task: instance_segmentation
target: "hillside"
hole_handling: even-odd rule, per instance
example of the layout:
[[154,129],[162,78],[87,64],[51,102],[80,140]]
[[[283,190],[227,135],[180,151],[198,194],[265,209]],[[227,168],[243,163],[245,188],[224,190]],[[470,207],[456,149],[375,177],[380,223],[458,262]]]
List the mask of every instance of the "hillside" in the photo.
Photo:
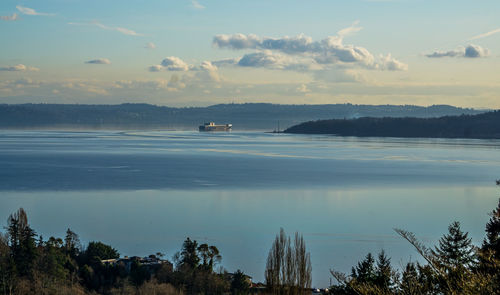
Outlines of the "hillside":
[[436,118],[416,118],[412,117],[396,118],[385,117],[381,118],[366,117],[355,119],[338,119],[311,121],[294,126],[285,130],[286,133],[321,134],[329,134],[343,136],[350,136],[397,137],[418,137],[441,138],[468,138],[487,139],[500,138],[500,111],[494,111],[476,115],[447,116]]
[[279,121],[281,129],[307,121],[322,119],[335,119],[369,117],[418,117],[423,118],[444,116],[448,115],[477,114],[484,111],[460,108],[444,105],[425,107],[406,105],[363,105],[341,104],[319,105],[285,105],[258,103],[247,104],[222,104],[205,107],[194,107],[176,108],[143,104],[97,105],[62,104],[6,104],[0,105],[0,129],[27,128],[100,128],[135,129],[155,128],[195,130],[202,122],[213,121],[220,123],[232,123],[235,130],[276,130]]

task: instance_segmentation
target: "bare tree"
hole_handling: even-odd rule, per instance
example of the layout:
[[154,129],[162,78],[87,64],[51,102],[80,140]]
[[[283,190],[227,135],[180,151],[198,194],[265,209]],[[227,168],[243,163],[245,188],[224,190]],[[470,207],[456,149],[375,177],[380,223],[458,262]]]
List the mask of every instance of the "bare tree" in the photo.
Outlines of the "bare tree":
[[297,232],[295,235],[293,245],[290,238],[286,236],[285,231],[281,228],[279,233],[276,237],[270,250],[267,260],[265,275],[268,287],[273,294],[300,294],[307,293],[307,289],[311,287],[311,273],[312,269],[310,259],[310,255],[306,250],[305,242],[302,236]]

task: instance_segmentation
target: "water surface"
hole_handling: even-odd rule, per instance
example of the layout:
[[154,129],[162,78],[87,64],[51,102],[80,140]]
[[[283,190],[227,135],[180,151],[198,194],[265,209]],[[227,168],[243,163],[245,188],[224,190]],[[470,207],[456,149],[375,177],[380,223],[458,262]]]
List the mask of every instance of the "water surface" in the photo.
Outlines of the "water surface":
[[19,207],[27,209],[32,226],[46,238],[52,235],[63,236],[67,226],[77,232],[83,241],[100,240],[116,247],[122,255],[145,255],[160,251],[172,257],[187,236],[218,246],[223,256],[223,266],[233,272],[238,267],[258,280],[262,280],[266,257],[274,236],[282,226],[291,235],[295,230],[303,233],[312,256],[314,285],[324,287],[329,283],[329,268],[346,271],[369,251],[377,252],[384,248],[392,257],[393,264],[398,267],[410,259],[419,260],[418,256],[407,243],[395,235],[392,229],[398,227],[412,231],[429,245],[434,244],[452,221],[459,220],[477,243],[482,240],[488,212],[497,204],[499,192],[493,181],[500,176],[500,140],[361,138],[240,132],[223,133],[173,132],[160,131],[140,132],[0,131],[0,217],[4,219]]

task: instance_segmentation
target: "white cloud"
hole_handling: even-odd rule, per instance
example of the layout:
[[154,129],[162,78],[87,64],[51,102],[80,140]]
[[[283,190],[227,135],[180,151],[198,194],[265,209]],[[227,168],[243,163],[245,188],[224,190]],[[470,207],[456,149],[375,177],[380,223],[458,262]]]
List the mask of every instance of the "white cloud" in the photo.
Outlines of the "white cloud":
[[163,66],[161,65],[155,65],[151,66],[148,68],[150,72],[159,72],[163,70]]
[[90,61],[85,61],[86,64],[111,64],[110,60],[105,58],[97,58],[99,59],[88,60]]
[[[238,65],[243,66],[269,67],[283,69],[294,69],[295,67],[288,68],[283,65],[286,59],[296,55],[302,59],[299,63],[301,67],[296,68],[301,70],[310,68],[323,69],[317,65],[356,64],[370,69],[389,70],[407,70],[407,65],[393,58],[389,55],[378,60],[365,48],[353,45],[344,45],[343,40],[345,37],[363,29],[358,26],[359,22],[355,22],[352,26],[339,31],[336,36],[331,36],[319,41],[313,41],[311,37],[306,36],[302,34],[294,37],[287,36],[279,38],[260,37],[252,34],[246,35],[240,33],[231,35],[220,34],[215,36],[213,40],[214,47],[225,48],[236,50],[251,49],[260,50],[257,52],[248,54],[244,56],[239,60]],[[308,62],[310,66],[305,66],[304,62]]]
[[340,38],[342,39],[347,36],[360,31],[363,29],[362,27],[358,26],[360,22],[361,21],[357,20],[349,27],[342,29],[337,33]]
[[144,47],[148,49],[156,49],[156,45],[154,43],[150,42],[148,42]]
[[364,83],[369,81],[363,74],[358,71],[351,69],[327,69],[325,70],[315,71],[314,76],[315,80],[322,81],[329,83],[359,83],[363,82]]
[[285,67],[287,63],[285,59],[286,59],[284,55],[278,54],[274,54],[270,51],[264,51],[260,52],[252,53],[244,55],[239,61],[237,65],[245,67],[269,67],[281,69]]
[[19,65],[0,67],[0,71],[39,71],[39,69],[35,67],[32,67],[26,66],[22,64],[17,64]]
[[160,65],[154,65],[149,67],[149,71],[153,72],[168,71],[187,71],[194,67],[193,66],[188,64],[178,57],[172,56],[163,59]]
[[221,78],[219,74],[218,73],[218,67],[209,61],[205,61],[203,62],[202,62],[199,68],[199,72],[197,73],[196,74],[197,78],[201,80],[206,81],[220,82]]
[[321,65],[319,65],[313,60],[299,56],[292,56],[280,53],[275,53],[270,50],[261,51],[247,54],[240,58],[236,64],[242,67],[259,67],[272,69],[287,70],[304,71],[318,69],[322,69]]
[[143,35],[138,33],[133,30],[121,27],[115,27],[107,26],[97,21],[94,21],[90,23],[80,23],[70,22],[67,24],[74,25],[79,25],[77,26],[84,25],[93,25],[105,30],[115,31],[125,35],[136,36],[141,36]]
[[166,70],[171,71],[188,71],[190,67],[190,66],[181,59],[177,57],[171,56],[172,57],[167,57],[161,62],[161,66],[163,66]]
[[179,58],[172,56],[164,59],[160,65],[154,65],[149,67],[149,71],[153,72],[168,71],[186,72],[180,77],[174,74],[166,86],[168,91],[180,91],[188,86],[192,87],[196,84],[196,87],[202,87],[209,84],[211,85],[215,82],[221,82],[222,79],[218,72],[218,67],[213,63],[209,61],[204,61],[198,66],[188,64]]
[[170,91],[179,91],[185,88],[186,86],[186,85],[182,80],[181,82],[181,78],[178,77],[180,76],[173,74],[167,84],[167,90]]
[[37,12],[37,11],[31,8],[26,7],[19,5],[16,6],[17,10],[23,14],[27,15],[40,16],[52,16],[55,14],[49,13]]
[[385,70],[396,71],[407,71],[408,69],[408,65],[401,62],[395,59],[391,56],[391,54],[386,55],[388,56],[380,56],[380,62],[378,63],[381,69]]
[[494,30],[481,34],[480,34],[471,38],[470,39],[470,40],[474,40],[487,37],[495,34],[500,33],[500,28]]
[[218,67],[227,66],[235,65],[239,63],[240,58],[226,58],[228,59],[224,59],[210,62],[214,65]]
[[456,49],[447,51],[434,51],[433,53],[427,54],[424,56],[431,58],[455,57],[477,58],[489,56],[490,53],[488,49],[482,47],[477,45],[470,44],[466,47],[460,47]]
[[477,45],[469,45],[465,48],[465,52],[464,56],[468,58],[486,57],[489,56],[489,49],[483,48]]
[[10,15],[4,16],[0,16],[0,19],[4,21],[15,21],[19,19],[18,15],[15,13],[13,13],[13,14],[9,16]]
[[109,93],[107,89],[105,89],[105,86],[97,84],[92,81],[78,80],[71,80],[61,84],[60,87],[67,89],[70,89],[74,91],[83,92],[88,93],[94,96],[99,95],[109,95]]
[[206,8],[206,7],[202,5],[196,0],[191,0],[191,7],[195,9],[201,10]]

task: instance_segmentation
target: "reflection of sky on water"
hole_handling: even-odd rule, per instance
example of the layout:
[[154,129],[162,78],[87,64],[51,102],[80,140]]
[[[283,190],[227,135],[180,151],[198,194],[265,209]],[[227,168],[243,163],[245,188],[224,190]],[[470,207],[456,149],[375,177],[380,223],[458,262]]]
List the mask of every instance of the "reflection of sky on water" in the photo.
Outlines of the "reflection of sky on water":
[[63,236],[67,226],[78,232],[84,241],[101,240],[110,243],[126,255],[144,255],[159,251],[171,256],[179,249],[184,238],[188,236],[217,245],[222,250],[224,267],[232,271],[239,266],[258,280],[262,280],[266,256],[274,236],[282,226],[290,234],[297,230],[303,233],[312,255],[315,285],[326,286],[329,268],[346,271],[369,251],[376,252],[383,248],[392,255],[394,265],[399,266],[410,258],[419,259],[410,245],[395,235],[392,228],[397,227],[412,231],[429,245],[434,244],[452,221],[459,220],[478,244],[482,240],[488,212],[495,207],[499,194],[492,181],[500,176],[499,141],[344,138],[333,137],[251,133],[143,132],[14,132],[1,131],[0,136],[0,214],[4,218],[21,206],[26,209],[36,230],[46,238],[52,235]]
[[328,269],[332,267],[346,271],[369,251],[376,252],[383,248],[392,255],[393,262],[397,267],[409,259],[418,260],[418,256],[411,246],[395,234],[392,229],[396,227],[414,231],[427,245],[433,245],[452,221],[459,220],[477,244],[483,239],[484,226],[488,218],[487,213],[493,209],[497,200],[498,192],[493,185],[487,187],[444,187],[393,189],[337,189],[289,190],[283,189],[183,190],[49,192],[3,193],[0,215],[5,217],[22,205],[28,211],[31,222],[37,231],[47,238],[51,235],[62,236],[68,226],[78,233],[84,241],[99,240],[112,244],[124,255],[144,255],[161,251],[171,257],[179,248],[186,236],[217,245],[223,254],[223,265],[231,271],[239,267],[261,281],[266,256],[274,236],[283,226],[290,234],[297,230],[303,233],[312,256],[315,284],[323,286],[328,282]]

